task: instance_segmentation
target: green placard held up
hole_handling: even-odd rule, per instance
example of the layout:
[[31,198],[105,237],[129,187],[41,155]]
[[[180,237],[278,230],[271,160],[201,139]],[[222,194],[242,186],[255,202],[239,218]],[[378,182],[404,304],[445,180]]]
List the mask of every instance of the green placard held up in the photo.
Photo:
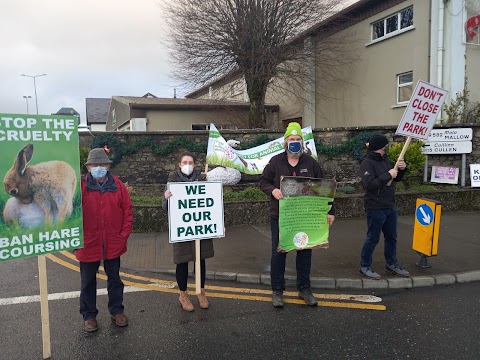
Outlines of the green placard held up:
[[299,250],[316,247],[328,248],[329,226],[327,220],[327,215],[331,208],[336,188],[336,184],[335,180],[331,180],[300,177],[283,177],[281,181],[281,190],[284,198],[279,201],[279,222],[280,238],[278,251],[287,252],[293,250]]

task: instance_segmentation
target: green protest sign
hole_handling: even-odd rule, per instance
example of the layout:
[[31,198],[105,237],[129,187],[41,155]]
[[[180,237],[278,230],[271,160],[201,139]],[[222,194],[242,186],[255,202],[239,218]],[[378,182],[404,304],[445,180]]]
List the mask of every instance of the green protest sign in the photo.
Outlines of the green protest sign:
[[279,201],[279,232],[280,238],[278,251],[287,252],[293,250],[298,250],[316,247],[328,248],[329,226],[327,220],[327,215],[331,207],[331,202],[333,202],[336,185],[335,180],[318,179],[301,177],[284,177],[281,181],[281,190],[284,198]]
[[10,114],[0,114],[0,149],[3,160],[0,164],[0,178],[4,180],[0,195],[0,261],[4,261],[84,247],[83,242],[79,156],[77,118],[70,116]]

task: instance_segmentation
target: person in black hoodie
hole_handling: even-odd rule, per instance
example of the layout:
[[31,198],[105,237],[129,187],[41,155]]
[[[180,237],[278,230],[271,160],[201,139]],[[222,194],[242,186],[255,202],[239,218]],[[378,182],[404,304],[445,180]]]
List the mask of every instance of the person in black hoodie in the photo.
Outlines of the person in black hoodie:
[[367,152],[361,163],[360,172],[363,186],[365,190],[364,203],[368,228],[361,254],[361,259],[359,273],[368,278],[377,280],[382,277],[371,268],[373,252],[380,239],[381,232],[383,232],[385,240],[384,253],[386,263],[385,272],[399,276],[408,277],[410,273],[398,265],[396,256],[397,246],[397,221],[398,215],[395,206],[395,182],[401,181],[406,171],[406,165],[402,158],[398,164],[398,170],[394,169],[384,152],[389,141],[384,135],[376,134],[371,137],[367,146]]
[[[280,189],[281,176],[296,176],[322,178],[323,174],[319,164],[313,157],[304,153],[303,138],[300,124],[296,122],[290,122],[284,135],[284,145],[285,151],[272,157],[262,173],[260,180],[260,187],[263,192],[271,196],[270,207],[270,217],[272,240],[271,275],[272,297],[273,306],[279,308],[283,307],[283,292],[285,288],[285,278],[284,278],[286,258],[287,253],[277,251],[279,240],[279,200],[284,197]],[[316,306],[318,302],[310,290],[310,278],[312,249],[296,250],[297,286],[299,296],[310,306]],[[327,217],[328,224],[332,225],[335,219],[333,203]]]

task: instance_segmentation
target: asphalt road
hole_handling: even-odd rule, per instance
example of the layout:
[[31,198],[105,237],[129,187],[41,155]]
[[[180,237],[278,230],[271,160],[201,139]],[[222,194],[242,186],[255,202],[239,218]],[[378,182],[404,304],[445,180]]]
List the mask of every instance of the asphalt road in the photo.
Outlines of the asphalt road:
[[[78,309],[78,296],[64,294],[78,290],[79,278],[75,262],[67,257],[58,255],[55,262],[47,258],[49,295],[61,299],[49,301],[51,334],[52,359],[320,359],[480,359],[480,283],[394,291],[356,292],[322,291],[320,306],[313,308],[302,305],[292,293],[284,309],[274,309],[269,301],[269,288],[264,286],[248,286],[236,283],[208,282],[211,308],[207,310],[196,309],[193,313],[183,312],[178,305],[176,291],[168,283],[174,279],[164,276],[153,285],[158,274],[144,273],[128,274],[124,278],[130,283],[139,285],[143,291],[125,293],[125,308],[131,324],[125,328],[119,328],[110,323],[105,295],[98,295],[99,331],[92,334],[84,333]],[[42,359],[42,345],[40,315],[40,304],[21,297],[39,294],[36,258],[27,259],[0,263],[0,359]],[[340,299],[344,295],[375,295],[380,302],[370,303]],[[98,288],[106,288],[106,282],[100,278]]]

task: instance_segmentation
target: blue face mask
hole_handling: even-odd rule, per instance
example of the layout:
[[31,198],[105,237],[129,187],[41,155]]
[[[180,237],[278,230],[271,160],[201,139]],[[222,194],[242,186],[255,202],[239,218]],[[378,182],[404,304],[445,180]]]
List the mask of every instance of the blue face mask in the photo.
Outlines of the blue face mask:
[[106,176],[107,172],[107,169],[104,167],[98,166],[92,168],[91,171],[92,176],[96,179],[100,179]]
[[291,153],[295,154],[299,153],[302,149],[302,142],[300,141],[293,141],[288,143],[288,149]]

